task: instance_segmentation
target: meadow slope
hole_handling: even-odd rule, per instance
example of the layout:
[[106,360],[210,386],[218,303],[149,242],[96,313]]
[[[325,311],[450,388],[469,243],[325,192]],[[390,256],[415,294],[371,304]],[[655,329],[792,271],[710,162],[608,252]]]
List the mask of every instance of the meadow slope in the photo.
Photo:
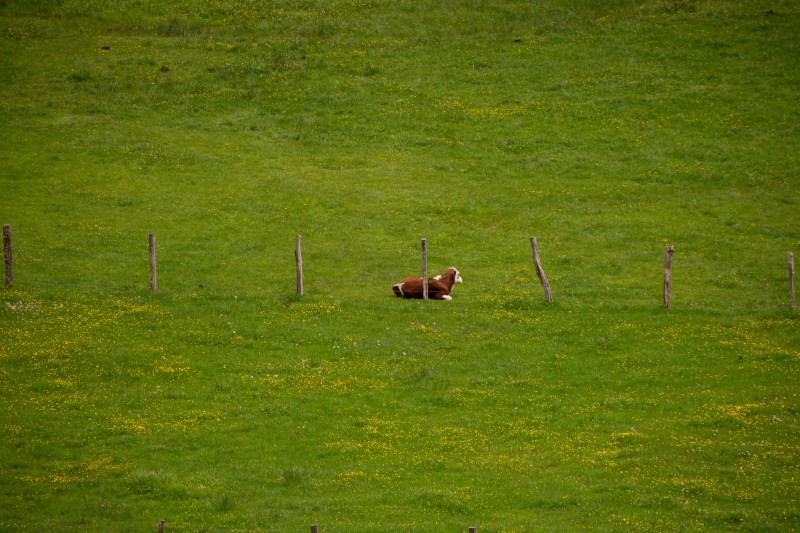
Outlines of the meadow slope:
[[[800,5],[787,1],[685,0],[529,1],[241,0],[0,0],[0,221],[13,229],[14,283],[0,292],[0,531],[148,531],[165,518],[168,531],[305,531],[314,522],[324,531],[601,531],[799,531],[800,447],[798,440],[800,345],[797,311],[790,309],[787,252],[800,252],[797,226],[800,203]],[[402,301],[390,289],[402,277],[419,272],[421,238],[427,239],[431,272],[457,265],[464,277],[451,302]],[[529,238],[535,234],[556,301],[546,304],[533,267]],[[662,306],[663,253],[674,245],[672,307]],[[147,234],[157,235],[159,291],[149,291]],[[295,295],[294,242],[302,234],[306,295]]]

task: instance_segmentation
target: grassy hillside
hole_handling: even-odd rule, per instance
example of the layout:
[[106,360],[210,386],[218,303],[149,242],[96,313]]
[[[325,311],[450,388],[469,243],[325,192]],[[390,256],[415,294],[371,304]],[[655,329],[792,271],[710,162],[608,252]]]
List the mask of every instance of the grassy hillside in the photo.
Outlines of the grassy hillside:
[[[793,2],[674,0],[447,2],[360,0],[0,1],[0,223],[13,227],[14,284],[0,293],[0,529],[18,531],[146,531],[165,518],[168,531],[302,531],[319,522],[321,531],[554,531],[800,530],[798,429],[800,346],[797,312],[790,309],[786,253],[800,251],[797,226],[800,203],[800,7]],[[390,286],[420,269],[419,245],[425,237],[434,274],[455,264],[465,276],[450,302],[397,301]],[[528,238],[536,234],[556,301],[546,305],[534,271]],[[672,308],[660,304],[664,246],[674,244]],[[147,233],[158,235],[159,292],[149,292]],[[306,296],[295,296],[293,247],[302,233]]]

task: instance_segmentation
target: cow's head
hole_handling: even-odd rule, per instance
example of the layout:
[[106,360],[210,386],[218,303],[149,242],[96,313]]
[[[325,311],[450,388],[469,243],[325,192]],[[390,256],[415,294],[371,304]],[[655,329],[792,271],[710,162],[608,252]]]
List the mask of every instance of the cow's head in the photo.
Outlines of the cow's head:
[[459,271],[455,267],[451,267],[444,273],[435,277],[434,279],[444,281],[451,284],[451,286],[455,284],[462,283],[463,281]]

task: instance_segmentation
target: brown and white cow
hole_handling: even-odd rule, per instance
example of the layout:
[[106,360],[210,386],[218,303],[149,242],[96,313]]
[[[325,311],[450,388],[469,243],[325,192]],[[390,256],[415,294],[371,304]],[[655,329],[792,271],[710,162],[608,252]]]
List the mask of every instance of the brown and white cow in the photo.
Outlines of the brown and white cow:
[[[459,271],[456,268],[452,267],[440,275],[428,279],[428,296],[430,299],[445,300],[452,300],[450,294],[454,285],[463,281]],[[392,287],[396,296],[404,298],[414,298],[419,299],[423,298],[423,280],[419,277],[407,277],[399,283]]]

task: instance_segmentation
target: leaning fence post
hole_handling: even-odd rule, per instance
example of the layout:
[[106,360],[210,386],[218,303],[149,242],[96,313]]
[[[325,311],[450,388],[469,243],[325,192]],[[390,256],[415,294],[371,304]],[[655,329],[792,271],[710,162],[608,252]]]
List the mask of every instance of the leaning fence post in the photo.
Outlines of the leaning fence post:
[[534,235],[530,240],[533,253],[533,257],[536,269],[537,275],[543,287],[545,295],[545,300],[549,303],[553,301],[552,294],[549,283],[543,270],[540,259],[537,240]]
[[156,238],[154,233],[150,233],[148,238],[149,244],[149,251],[150,273],[150,284],[152,292],[157,292],[157,272],[156,249]]
[[5,286],[10,287],[13,281],[12,266],[13,268],[11,237],[11,229],[10,225],[6,224],[3,227],[3,239],[4,245],[5,267],[6,276],[5,279]]
[[303,266],[301,244],[301,235],[297,235],[296,242],[295,259],[296,257],[297,283],[297,296],[304,296],[303,273]]
[[674,251],[674,247],[671,245],[666,247],[665,251],[664,268],[664,276],[663,299],[665,308],[669,309],[671,304],[672,273],[671,272],[672,258]]
[[428,300],[428,274],[427,255],[427,251],[426,240],[424,237],[421,242],[422,254],[422,273],[423,295],[423,300]]
[[794,273],[794,257],[792,252],[788,252],[789,279],[790,294],[791,304],[792,309],[797,309],[797,306],[795,294]]

